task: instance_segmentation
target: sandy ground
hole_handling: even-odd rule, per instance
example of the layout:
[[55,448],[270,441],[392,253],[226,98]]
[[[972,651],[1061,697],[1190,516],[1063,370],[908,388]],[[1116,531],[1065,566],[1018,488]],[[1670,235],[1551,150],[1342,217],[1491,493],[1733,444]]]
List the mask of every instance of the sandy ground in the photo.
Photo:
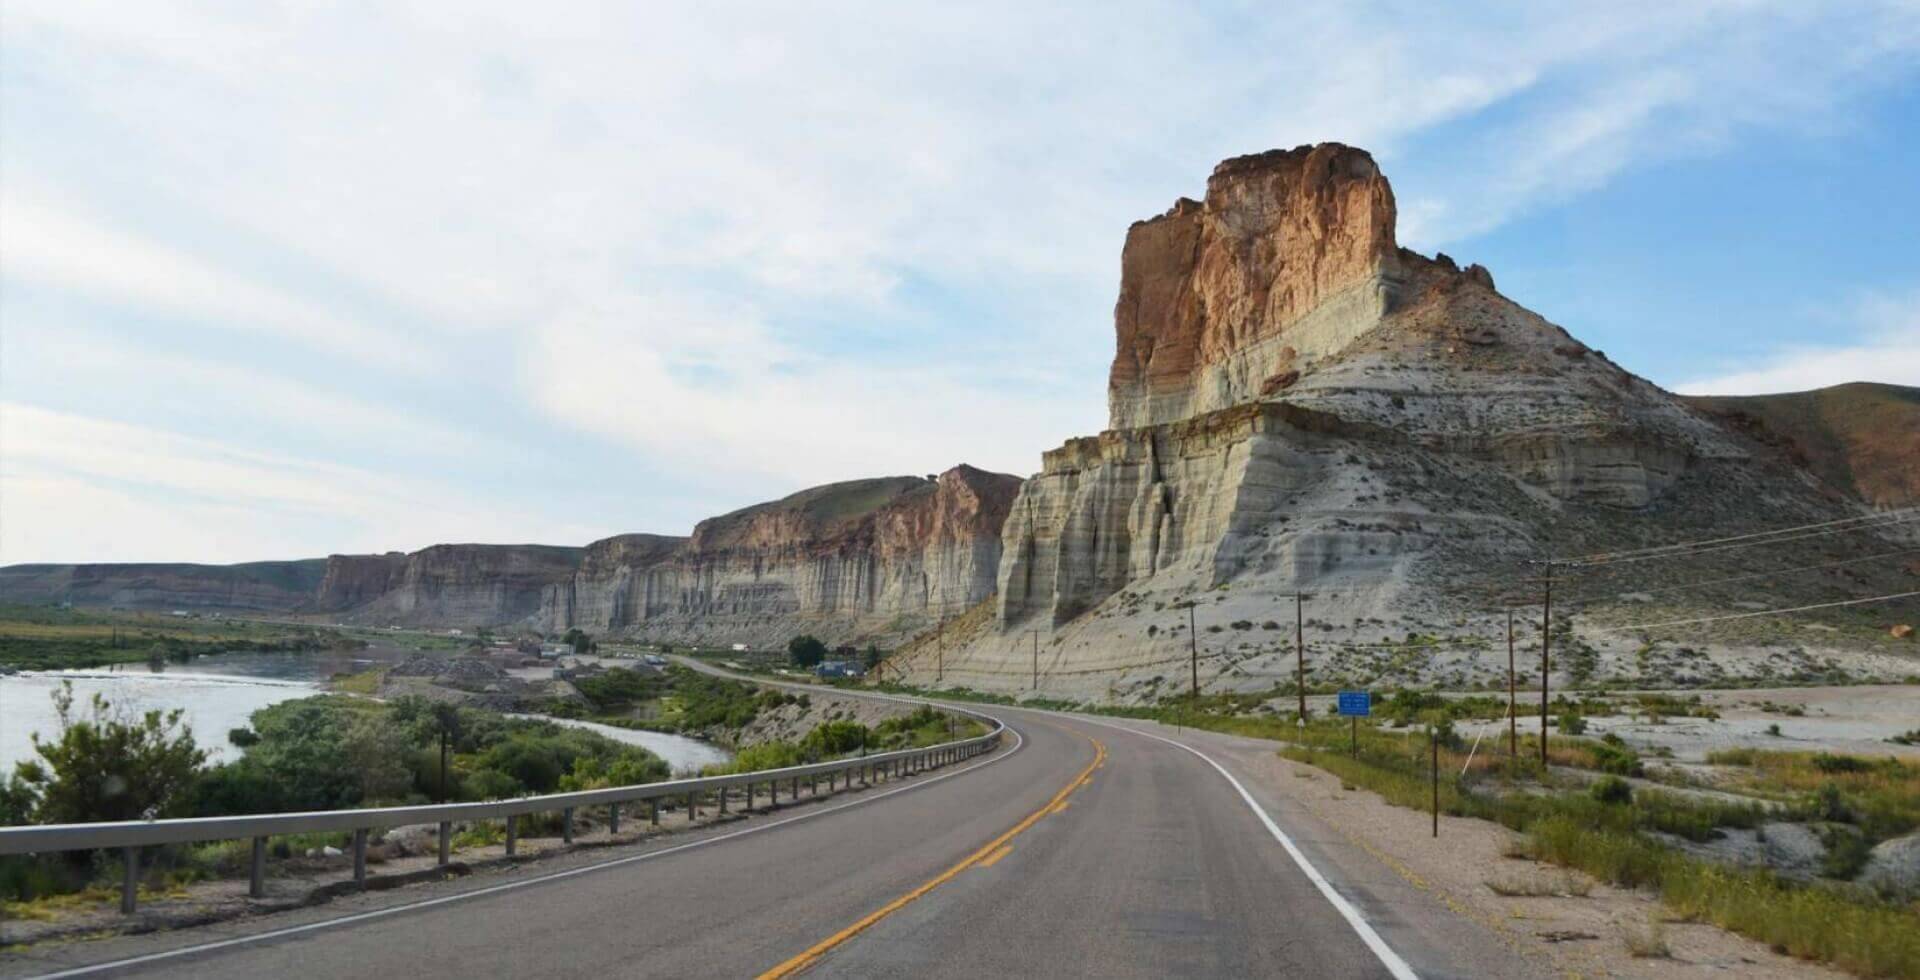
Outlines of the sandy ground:
[[[1766,946],[1707,924],[1677,921],[1653,895],[1603,885],[1577,872],[1505,855],[1520,835],[1490,822],[1443,816],[1436,845],[1428,813],[1389,805],[1372,792],[1343,789],[1336,776],[1279,757],[1272,742],[1193,732],[1159,730],[1217,755],[1238,775],[1258,783],[1258,796],[1279,798],[1332,838],[1345,840],[1461,918],[1494,932],[1504,943],[1540,966],[1539,976],[1598,977],[1677,977],[1737,974],[1762,978],[1846,976],[1838,971],[1771,952]],[[1634,956],[1627,940],[1656,928],[1664,934],[1668,957],[1646,958]],[[1489,882],[1547,884],[1558,894],[1535,897],[1503,897],[1488,887]]]
[[[1716,720],[1688,717],[1668,717],[1656,722],[1643,715],[1626,714],[1588,717],[1588,738],[1614,732],[1636,748],[1665,747],[1680,762],[1702,762],[1710,752],[1743,747],[1783,751],[1827,751],[1859,755],[1920,758],[1920,747],[1887,742],[1892,735],[1920,729],[1920,685],[1867,685],[1840,687],[1803,687],[1709,691],[1686,690],[1662,692],[1685,698],[1696,696],[1722,716]],[[1523,692],[1520,698],[1520,730],[1522,735],[1539,732],[1537,689],[1530,700]],[[1468,736],[1494,739],[1506,731],[1505,721],[1460,723],[1456,727]],[[1771,734],[1768,727],[1778,725],[1779,735]]]

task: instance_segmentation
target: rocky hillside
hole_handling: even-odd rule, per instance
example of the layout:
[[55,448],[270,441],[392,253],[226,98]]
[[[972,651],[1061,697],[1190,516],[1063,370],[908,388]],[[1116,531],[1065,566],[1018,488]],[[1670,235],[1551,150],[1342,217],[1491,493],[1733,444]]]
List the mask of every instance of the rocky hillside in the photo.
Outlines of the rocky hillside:
[[593,543],[573,580],[550,591],[541,619],[552,629],[610,630],[650,639],[778,645],[803,630],[834,642],[859,639],[890,642],[967,608],[992,593],[1000,556],[1000,530],[1020,480],[962,465],[935,478],[893,477],[829,484],[701,522],[688,539],[624,536]]
[[689,537],[625,533],[581,548],[538,545],[439,544],[410,554],[334,555],[324,560],[233,565],[23,565],[0,569],[0,601],[273,612],[367,625],[449,628],[516,625],[558,632],[572,627],[649,639],[778,646],[803,631],[833,642],[896,642],[993,595],[1000,558],[1001,529],[1021,480],[960,465],[936,477],[887,477],[827,485],[703,521]]
[[[1498,291],[1488,270],[1398,248],[1392,190],[1365,151],[1330,143],[1229,160],[1214,170],[1204,201],[1181,200],[1163,216],[1133,225],[1123,250],[1108,430],[1045,453],[1041,473],[1023,484],[1004,529],[995,615],[946,659],[947,684],[1027,689],[1037,640],[1043,689],[1062,694],[1147,697],[1188,659],[1187,605],[1195,603],[1204,678],[1221,687],[1264,688],[1292,680],[1292,591],[1307,591],[1322,679],[1410,668],[1416,676],[1467,685],[1504,677],[1505,652],[1494,625],[1506,593],[1539,589],[1524,560],[1725,535],[1865,513],[1773,445],[1634,376]],[[1733,573],[1749,555],[1637,565],[1632,576],[1595,576],[1582,597],[1583,622],[1629,622],[1658,611],[1618,597]],[[1777,583],[1788,599],[1892,591],[1911,574],[1891,561]],[[1895,545],[1904,527],[1820,538],[1765,553],[1778,566]],[[1462,658],[1401,655],[1442,631],[1480,653]],[[1726,595],[1675,595],[1676,605],[1725,611]]]
[[35,604],[71,602],[76,605],[153,609],[208,609],[283,612],[300,607],[312,597],[327,569],[327,561],[315,559],[220,565],[173,563],[25,564],[0,568],[0,600]]
[[[443,544],[403,556],[335,556],[329,559],[327,582],[334,586],[334,592],[320,591],[315,602],[359,601],[341,609],[342,618],[353,623],[468,627],[526,622],[536,615],[552,586],[570,579],[584,554],[582,548],[536,545]],[[385,587],[376,592],[373,588],[384,581]]]
[[1827,484],[1882,509],[1920,505],[1920,388],[1885,384],[1853,383],[1809,391],[1756,396],[1686,397],[1685,402],[1765,441],[1779,444]]

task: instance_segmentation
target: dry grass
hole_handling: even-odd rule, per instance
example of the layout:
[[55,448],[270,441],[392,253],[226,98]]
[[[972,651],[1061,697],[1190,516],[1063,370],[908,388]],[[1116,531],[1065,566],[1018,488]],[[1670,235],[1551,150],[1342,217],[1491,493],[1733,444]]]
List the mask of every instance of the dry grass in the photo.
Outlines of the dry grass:
[[1628,924],[1622,926],[1622,936],[1628,950],[1634,958],[1665,959],[1672,956],[1664,922],[1656,918],[1650,918],[1644,926]]
[[1535,874],[1529,875],[1505,875],[1487,880],[1486,886],[1496,894],[1507,897],[1563,897],[1584,898],[1591,894],[1593,887],[1591,879],[1571,873],[1554,875]]

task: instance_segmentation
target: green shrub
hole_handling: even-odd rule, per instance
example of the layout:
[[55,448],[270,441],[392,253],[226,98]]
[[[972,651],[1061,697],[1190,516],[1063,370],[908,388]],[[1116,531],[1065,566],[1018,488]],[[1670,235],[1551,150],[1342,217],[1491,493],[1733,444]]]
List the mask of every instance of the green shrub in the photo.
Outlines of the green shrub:
[[1846,827],[1831,827],[1821,833],[1826,850],[1821,859],[1820,874],[1825,877],[1840,880],[1851,880],[1867,865],[1871,854],[1871,844],[1858,832]]
[[1612,805],[1631,803],[1633,798],[1633,787],[1619,776],[1606,775],[1589,786],[1589,794],[1600,803]]

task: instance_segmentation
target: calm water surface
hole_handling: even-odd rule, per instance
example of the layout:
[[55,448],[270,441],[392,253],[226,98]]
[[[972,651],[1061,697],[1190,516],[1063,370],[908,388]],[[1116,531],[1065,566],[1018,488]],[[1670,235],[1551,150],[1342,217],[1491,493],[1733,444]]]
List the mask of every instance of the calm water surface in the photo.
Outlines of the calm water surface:
[[[197,740],[215,762],[231,760],[240,754],[225,737],[230,729],[247,726],[252,712],[277,703],[323,692],[324,682],[335,673],[359,671],[373,665],[403,661],[416,650],[375,647],[362,650],[291,653],[243,652],[200,657],[185,665],[168,664],[159,669],[140,664],[0,676],[0,772],[11,772],[13,763],[34,756],[30,735],[37,732],[48,738],[59,728],[50,695],[64,682],[72,682],[77,713],[97,691],[113,705],[135,711],[183,709]],[[673,735],[633,731],[585,722],[561,722],[589,728],[618,741],[647,748],[663,758],[677,772],[729,760],[728,753],[708,743]]]

